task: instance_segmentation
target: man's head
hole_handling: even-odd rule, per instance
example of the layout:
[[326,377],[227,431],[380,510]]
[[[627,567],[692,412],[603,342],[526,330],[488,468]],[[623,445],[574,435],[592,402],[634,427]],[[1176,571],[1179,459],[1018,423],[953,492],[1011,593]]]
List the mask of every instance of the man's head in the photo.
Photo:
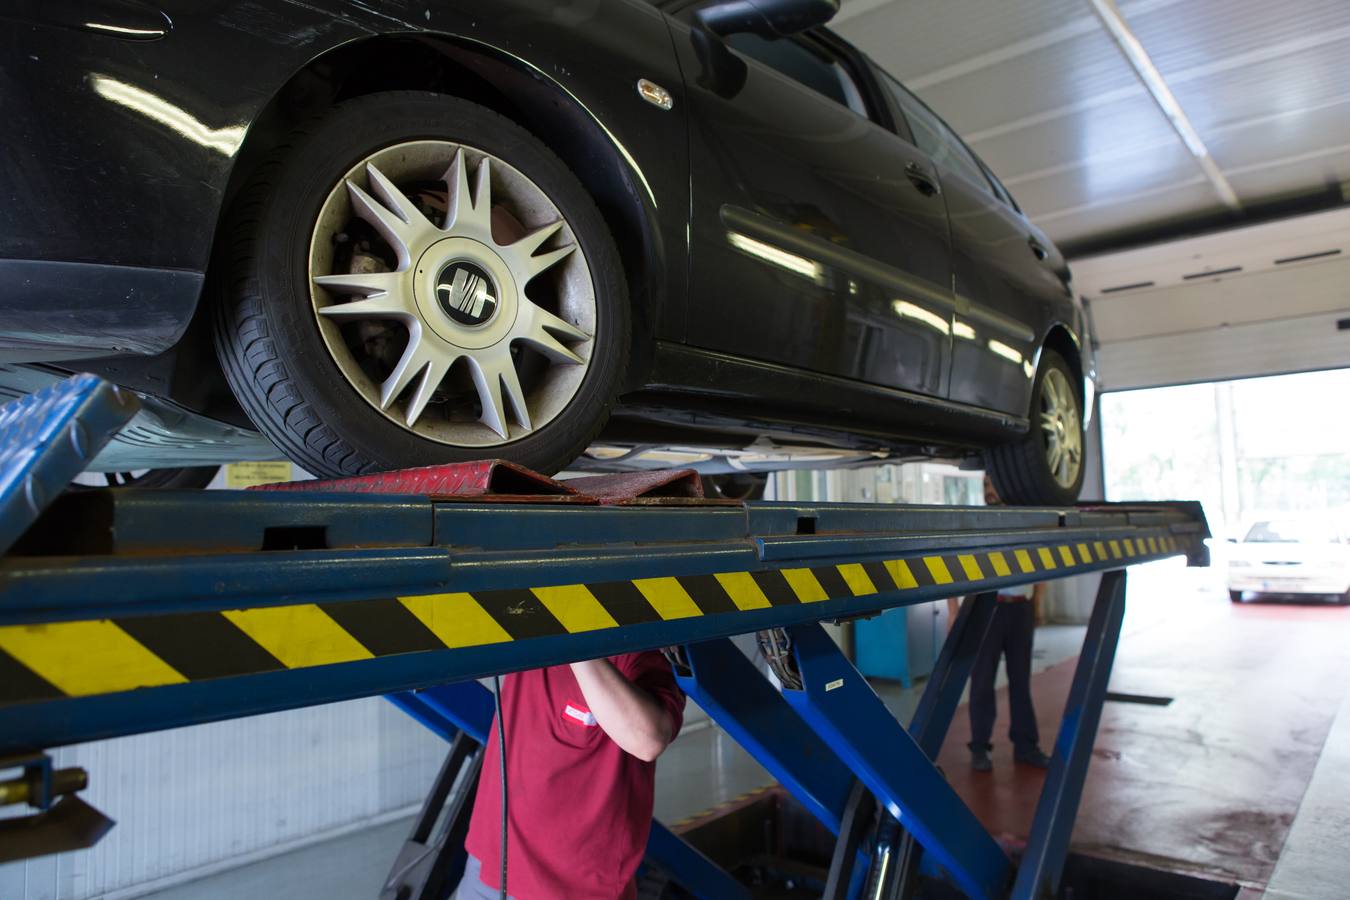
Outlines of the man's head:
[[983,482],[984,500],[986,505],[1001,505],[1002,501],[997,491],[988,475],[985,475]]

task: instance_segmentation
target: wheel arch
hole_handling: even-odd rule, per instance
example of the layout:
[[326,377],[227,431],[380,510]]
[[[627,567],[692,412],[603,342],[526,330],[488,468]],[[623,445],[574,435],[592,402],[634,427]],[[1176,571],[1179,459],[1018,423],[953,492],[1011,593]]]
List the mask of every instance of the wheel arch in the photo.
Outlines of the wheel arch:
[[1069,328],[1060,323],[1055,323],[1049,329],[1041,345],[1042,350],[1051,349],[1064,358],[1071,368],[1075,377],[1075,383],[1080,393],[1080,404],[1086,400],[1082,351],[1080,340]]
[[516,123],[548,145],[587,189],[609,227],[624,264],[632,311],[631,374],[644,372],[649,362],[655,321],[666,300],[665,253],[655,215],[655,201],[636,162],[586,106],[561,83],[517,57],[482,42],[448,34],[419,33],[376,35],[339,45],[314,58],[277,89],[249,126],[226,187],[216,236],[235,196],[248,182],[256,168],[278,148],[294,127],[347,99],[385,91],[418,90],[449,95],[481,104]]

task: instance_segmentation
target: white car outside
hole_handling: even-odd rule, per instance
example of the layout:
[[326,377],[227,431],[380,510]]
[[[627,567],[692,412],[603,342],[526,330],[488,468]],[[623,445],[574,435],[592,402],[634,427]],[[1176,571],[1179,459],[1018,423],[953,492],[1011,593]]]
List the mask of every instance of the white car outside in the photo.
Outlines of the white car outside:
[[1229,546],[1228,584],[1231,600],[1238,601],[1257,594],[1334,596],[1350,603],[1350,537],[1345,528],[1328,520],[1288,518],[1256,521],[1249,528],[1243,538]]

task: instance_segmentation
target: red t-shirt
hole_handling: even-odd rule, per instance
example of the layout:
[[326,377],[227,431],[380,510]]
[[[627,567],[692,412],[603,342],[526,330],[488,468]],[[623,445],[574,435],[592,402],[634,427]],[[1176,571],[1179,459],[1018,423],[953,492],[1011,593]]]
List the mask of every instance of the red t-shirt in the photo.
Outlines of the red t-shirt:
[[[519,900],[610,900],[634,897],[633,877],[644,855],[653,809],[655,766],[623,751],[596,723],[569,665],[511,674],[503,680],[501,709],[505,729],[508,800],[508,892]],[[486,751],[465,848],[482,862],[482,881],[490,888],[499,889],[501,827],[499,746],[495,722]],[[676,735],[681,727],[685,699],[665,658],[657,650],[609,658],[623,675],[653,696],[671,714]]]

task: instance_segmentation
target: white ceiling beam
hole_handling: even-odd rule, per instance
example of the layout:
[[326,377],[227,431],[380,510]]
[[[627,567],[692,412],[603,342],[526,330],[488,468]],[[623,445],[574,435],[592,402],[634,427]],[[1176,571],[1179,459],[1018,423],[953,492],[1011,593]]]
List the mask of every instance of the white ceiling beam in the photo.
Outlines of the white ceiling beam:
[[1088,0],[1105,28],[1119,47],[1141,81],[1196,161],[1222,202],[1234,211],[1242,208],[1237,195],[1213,159],[1199,134],[1172,93],[1164,78],[1124,19],[1114,0]]

